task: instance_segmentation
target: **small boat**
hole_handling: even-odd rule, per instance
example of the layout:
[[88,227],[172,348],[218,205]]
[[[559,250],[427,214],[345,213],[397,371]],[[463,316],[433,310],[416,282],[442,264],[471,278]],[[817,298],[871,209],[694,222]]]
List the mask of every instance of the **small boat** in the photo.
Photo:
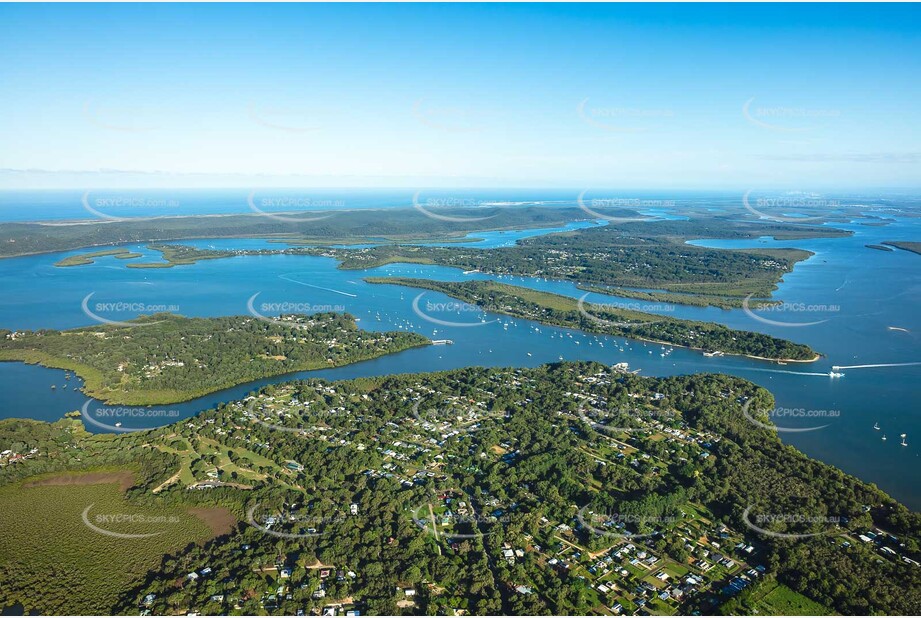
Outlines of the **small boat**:
[[829,377],[834,378],[839,378],[844,376],[845,374],[840,372],[830,371],[828,373]]
[[903,446],[907,446],[906,437],[907,434],[903,433],[902,435],[901,433],[901,439],[902,437],[901,444]]
[[56,386],[55,385],[51,385],[51,390],[56,390]]
[[883,442],[884,441],[887,440],[886,435],[885,437],[885,433],[882,437]]
[[122,425],[122,423],[120,422],[116,422],[114,426],[117,427],[121,427]]
[[878,423],[879,422],[875,423],[873,428],[876,430],[880,430],[880,427]]

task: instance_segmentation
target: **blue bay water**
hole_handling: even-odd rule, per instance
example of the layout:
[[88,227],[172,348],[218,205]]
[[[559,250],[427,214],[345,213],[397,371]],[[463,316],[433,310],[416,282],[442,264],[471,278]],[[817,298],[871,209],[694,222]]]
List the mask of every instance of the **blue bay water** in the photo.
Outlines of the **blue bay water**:
[[[210,215],[405,208],[415,205],[427,208],[431,206],[471,208],[533,206],[577,206],[581,191],[556,189],[358,189],[314,188],[269,189],[254,188],[212,190],[194,189],[159,189],[131,190],[105,189],[40,191],[0,190],[0,222],[84,220]],[[623,192],[595,190],[585,194],[585,202],[589,204],[594,197],[612,200],[626,208],[637,207],[647,215],[675,219],[684,218],[653,205],[663,203],[692,203],[705,195],[708,203],[738,203],[738,195],[686,191],[664,195],[648,191]]]
[[[671,375],[716,371],[738,375],[771,389],[781,408],[836,412],[836,417],[774,419],[780,425],[797,428],[827,425],[824,429],[803,433],[783,433],[780,437],[810,455],[878,485],[916,510],[921,506],[919,445],[921,434],[920,366],[843,369],[844,377],[835,379],[826,375],[832,366],[921,362],[919,350],[921,283],[921,256],[904,251],[885,252],[864,247],[886,240],[919,238],[919,219],[899,218],[889,226],[837,225],[854,231],[852,238],[791,240],[695,241],[727,248],[787,246],[808,249],[816,254],[786,276],[777,293],[789,308],[754,314],[780,324],[822,322],[807,326],[785,326],[757,320],[741,310],[671,306],[595,294],[587,296],[589,302],[614,303],[685,318],[720,322],[734,328],[759,331],[810,345],[825,356],[815,363],[779,365],[740,357],[705,357],[696,351],[592,335],[466,310],[443,312],[438,304],[452,301],[442,294],[389,285],[367,285],[366,276],[411,276],[453,281],[492,278],[445,267],[396,264],[363,271],[340,271],[334,259],[283,255],[235,257],[168,269],[129,269],[124,261],[108,256],[87,267],[56,268],[53,263],[78,251],[0,260],[0,285],[5,293],[0,308],[0,327],[13,329],[70,328],[97,323],[81,309],[88,294],[87,306],[104,319],[127,320],[149,309],[169,309],[188,316],[243,315],[255,294],[254,307],[290,303],[318,310],[345,310],[359,318],[361,328],[373,330],[412,330],[430,337],[453,339],[454,345],[426,347],[338,369],[298,373],[243,385],[181,404],[160,407],[161,417],[121,418],[123,429],[160,424],[191,416],[218,403],[239,398],[262,385],[297,377],[349,378],[368,375],[443,370],[466,366],[533,366],[558,360],[589,359],[607,363],[626,362],[646,375]],[[87,403],[74,376],[66,382],[61,371],[13,363],[0,363],[1,417],[25,417],[51,421]],[[579,298],[585,294],[570,282],[502,276],[502,281]],[[186,240],[185,243],[220,248],[279,248],[285,246],[256,239]],[[471,234],[486,247],[515,242],[517,231]],[[464,324],[447,326],[427,321],[412,309],[415,298],[419,308],[440,320]],[[157,256],[142,245],[125,245],[149,256]],[[900,446],[900,433],[906,433],[908,446]],[[90,401],[92,411],[104,406]],[[123,310],[106,310],[121,303]]]

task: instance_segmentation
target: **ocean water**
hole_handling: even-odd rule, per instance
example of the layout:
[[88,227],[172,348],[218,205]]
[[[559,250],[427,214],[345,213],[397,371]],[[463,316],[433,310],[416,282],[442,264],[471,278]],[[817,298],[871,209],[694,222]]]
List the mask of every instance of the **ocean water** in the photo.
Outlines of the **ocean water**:
[[591,206],[594,199],[604,199],[608,204],[639,208],[651,216],[682,219],[659,204],[690,204],[702,199],[710,203],[738,204],[739,195],[730,193],[674,192],[666,195],[645,191],[626,192],[606,190],[562,189],[433,189],[421,187],[417,189],[345,189],[323,188],[193,190],[189,189],[137,190],[99,189],[44,191],[22,191],[0,190],[0,222],[9,222],[148,218],[146,217],[265,213],[335,210],[405,208],[417,205],[423,208],[451,206],[469,208],[501,206],[510,207],[534,205],[552,207],[564,205],[577,206],[581,195],[586,206]]
[[[107,257],[85,267],[55,268],[53,263],[78,251],[0,260],[0,327],[13,329],[70,328],[111,320],[121,321],[158,310],[171,310],[188,316],[241,315],[268,304],[291,303],[313,310],[344,310],[358,317],[362,328],[373,330],[412,330],[430,337],[452,339],[455,344],[422,348],[342,368],[300,373],[239,386],[181,404],[159,407],[142,416],[101,405],[78,393],[79,381],[61,371],[14,363],[0,363],[1,417],[26,417],[50,421],[87,405],[93,431],[115,431],[163,424],[191,416],[218,403],[239,398],[263,385],[296,377],[346,378],[393,373],[432,371],[468,366],[533,366],[558,360],[590,359],[606,363],[627,362],[644,376],[715,372],[735,374],[771,389],[784,415],[774,421],[783,428],[815,430],[782,433],[780,437],[810,455],[877,485],[913,508],[921,508],[921,399],[919,338],[921,331],[921,256],[900,250],[885,252],[864,247],[881,241],[919,239],[921,219],[899,218],[885,228],[846,224],[856,234],[848,238],[795,240],[695,241],[710,246],[730,248],[790,246],[807,249],[816,254],[785,277],[776,295],[789,305],[770,312],[672,306],[594,294],[587,296],[589,302],[612,303],[673,316],[719,322],[735,328],[758,331],[808,344],[825,356],[815,363],[781,365],[738,357],[706,357],[692,350],[579,333],[457,307],[444,295],[399,286],[366,284],[364,276],[411,276],[453,281],[492,278],[445,267],[395,264],[363,271],[340,271],[334,259],[298,256],[241,256],[168,269],[129,269],[125,261]],[[505,276],[502,281],[579,298],[585,294],[570,282]],[[277,248],[285,246],[257,239],[207,240],[187,241],[190,245],[226,248]],[[487,246],[499,246],[515,238],[515,232],[472,234]],[[848,367],[840,379],[827,376],[835,365]],[[126,245],[129,249],[152,255],[143,245]],[[907,446],[900,446],[901,434],[905,432]]]

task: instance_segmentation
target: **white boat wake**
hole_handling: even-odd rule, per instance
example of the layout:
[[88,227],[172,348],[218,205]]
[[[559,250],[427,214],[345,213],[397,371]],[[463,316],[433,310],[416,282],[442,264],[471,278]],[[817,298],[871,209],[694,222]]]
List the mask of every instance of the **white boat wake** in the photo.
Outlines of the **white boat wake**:
[[339,294],[350,297],[357,298],[358,295],[330,288],[323,287],[310,284],[295,280],[287,277],[283,275],[280,275],[279,278],[294,283],[308,287],[331,292]]
[[739,367],[732,367],[732,369],[747,371],[767,372],[768,373],[786,374],[802,376],[812,376],[829,377],[828,372],[820,373],[822,372],[803,372],[787,370],[773,369],[767,369],[737,366]]
[[874,364],[870,364],[847,366],[833,366],[832,370],[847,369],[879,368],[886,367],[895,367],[916,366],[921,365],[921,362],[910,362],[906,363],[896,363]]

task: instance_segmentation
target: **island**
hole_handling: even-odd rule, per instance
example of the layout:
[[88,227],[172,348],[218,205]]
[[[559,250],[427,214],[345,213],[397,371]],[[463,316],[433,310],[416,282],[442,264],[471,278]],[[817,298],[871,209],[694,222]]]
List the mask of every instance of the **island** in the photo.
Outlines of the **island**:
[[[330,257],[340,261],[340,269],[369,269],[392,263],[440,265],[493,274],[569,280],[589,291],[685,305],[740,308],[748,297],[750,306],[764,306],[780,302],[770,297],[785,274],[813,253],[794,248],[712,249],[688,243],[700,239],[757,239],[766,235],[785,240],[850,235],[849,231],[824,227],[753,222],[729,217],[704,216],[686,221],[654,220],[602,225],[523,239],[511,247],[483,248],[456,246],[460,235],[475,231],[557,226],[588,218],[582,209],[525,207],[520,209],[498,209],[483,218],[451,214],[460,221],[445,222],[428,217],[416,210],[394,209],[383,219],[380,211],[341,212],[310,224],[291,224],[245,215],[211,218],[212,228],[204,228],[201,216],[162,220],[162,228],[150,228],[150,222],[116,222],[99,229],[93,224],[45,228],[31,224],[0,224],[0,235],[7,229],[13,236],[1,249],[20,256],[27,247],[39,252],[71,247],[80,240],[106,238],[110,243],[162,239],[147,246],[162,253],[164,262],[131,262],[131,268],[169,268],[202,260],[247,255],[305,255]],[[270,242],[287,243],[289,248],[245,250],[211,250],[162,242],[164,238],[226,238],[230,236],[267,238]],[[75,255],[67,265],[91,264]],[[413,244],[440,240],[446,246],[426,246]],[[410,221],[420,224],[414,234],[405,223]],[[94,234],[75,235],[90,226]],[[224,224],[237,223],[234,235]],[[371,243],[370,247],[353,246]]]
[[[171,268],[175,266],[194,264],[202,260],[227,258],[238,254],[240,252],[205,249],[201,249],[187,245],[175,244],[152,243],[147,245],[147,249],[160,252],[164,262],[136,262],[128,264],[128,268]],[[113,256],[120,259],[131,259],[143,257],[140,253],[132,252],[124,248],[99,251],[71,256],[54,264],[58,267],[70,267],[88,265],[95,263],[95,258],[107,256]]]
[[370,283],[400,285],[441,292],[487,311],[535,321],[545,324],[576,329],[591,333],[603,334],[690,348],[710,354],[734,354],[758,359],[785,362],[812,362],[821,357],[811,347],[755,332],[734,330],[719,324],[687,320],[619,308],[611,304],[599,305],[558,295],[491,281],[446,282],[412,278],[389,277],[385,278],[365,278]]
[[128,264],[128,268],[170,268],[180,265],[194,264],[202,260],[220,259],[230,257],[237,253],[231,251],[202,249],[180,244],[154,244],[147,245],[147,248],[161,253],[164,262],[137,262]]
[[124,248],[115,248],[117,249],[104,250],[82,254],[67,257],[54,264],[58,267],[70,267],[94,264],[96,258],[111,256],[121,259],[136,259],[142,255]]
[[[114,221],[89,218],[85,221],[45,223],[0,222],[0,258],[121,244],[152,242],[164,243],[184,239],[235,238],[264,238],[288,241],[366,242],[369,236],[387,241],[428,240],[459,237],[477,231],[560,227],[570,222],[588,220],[594,217],[577,207],[550,208],[535,206],[508,208],[497,206],[472,209],[461,207],[441,207],[433,209],[395,208],[317,211],[305,220],[297,220],[303,213],[289,213],[283,218],[254,214],[171,216]],[[632,211],[612,208],[611,213],[618,215],[637,215]]]
[[[744,307],[747,299],[736,296],[725,296],[709,294],[682,293],[659,291],[652,291],[621,287],[577,284],[578,288],[584,291],[607,295],[611,295],[656,303],[664,303],[689,306],[706,307],[710,306],[725,309],[736,309]],[[758,299],[753,298],[747,301],[747,305],[751,310],[781,304],[780,300]]]
[[921,242],[911,241],[885,241],[883,244],[921,255]]
[[529,368],[472,368],[341,381],[301,380],[275,385],[169,426],[116,436],[90,435],[72,418],[49,423],[11,419],[0,422],[0,538],[0,603],[43,614],[284,615],[357,612],[361,614],[580,615],[603,613],[681,615],[789,611],[814,614],[913,615],[921,603],[921,517],[874,487],[783,444],[765,411],[775,406],[771,393],[745,380],[713,373],[646,379],[617,367],[582,361]]
[[258,379],[299,371],[335,367],[374,358],[431,343],[423,335],[407,332],[374,332],[359,330],[352,315],[340,313],[319,313],[311,315],[293,314],[261,319],[251,316],[189,318],[171,314],[154,314],[124,323],[99,325],[63,331],[48,330],[18,331],[0,330],[0,361],[20,361],[73,371],[84,380],[85,394],[111,404],[144,405],[176,403]]
[[339,248],[325,247],[292,249],[286,252],[325,256],[340,260],[342,269],[368,269],[392,263],[434,264],[501,276],[520,276],[573,281],[586,289],[606,289],[618,295],[681,304],[738,308],[750,294],[762,304],[773,302],[769,298],[785,274],[791,272],[797,263],[810,257],[812,252],[793,248],[714,249],[692,245],[688,241],[701,238],[752,239],[769,234],[779,238],[826,237],[844,236],[850,233],[841,230],[800,228],[796,226],[753,224],[749,222],[710,218],[709,220],[620,223],[523,239],[514,246],[489,249],[465,247],[441,247],[390,245],[365,248]]

